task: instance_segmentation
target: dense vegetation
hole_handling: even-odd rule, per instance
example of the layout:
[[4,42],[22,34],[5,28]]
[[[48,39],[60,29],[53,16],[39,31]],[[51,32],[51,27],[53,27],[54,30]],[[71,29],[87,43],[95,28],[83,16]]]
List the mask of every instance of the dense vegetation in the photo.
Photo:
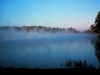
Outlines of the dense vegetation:
[[52,27],[40,26],[20,26],[22,27],[16,26],[0,26],[0,30],[4,30],[8,31],[12,30],[16,31],[20,31],[31,32],[29,31],[36,32],[44,32],[55,33],[59,32],[68,33],[92,33],[90,29],[86,30],[83,32],[81,32],[77,30],[76,29],[71,27],[66,29],[64,28],[53,27],[51,28]]
[[2,26],[1,25],[0,30],[5,30],[9,31],[9,30],[22,31],[30,32],[30,31],[43,32],[51,32],[52,33],[61,32],[68,33],[66,32],[71,33],[79,33],[79,31],[78,31],[74,28],[66,28],[68,29],[63,28],[53,27],[54,28],[43,26],[24,26],[20,27],[16,26]]
[[95,19],[95,20],[94,24],[90,26],[90,28],[92,32],[93,33],[97,33],[100,37],[100,11],[99,11]]

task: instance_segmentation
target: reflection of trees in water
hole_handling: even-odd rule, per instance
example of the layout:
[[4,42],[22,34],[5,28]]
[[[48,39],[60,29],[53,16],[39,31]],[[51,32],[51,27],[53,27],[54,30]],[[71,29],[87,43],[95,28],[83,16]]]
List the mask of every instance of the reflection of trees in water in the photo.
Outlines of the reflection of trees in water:
[[94,45],[95,48],[95,52],[97,57],[100,63],[100,37],[95,43],[95,47]]
[[99,38],[95,41],[96,40],[91,40],[92,43],[95,49],[95,53],[98,60],[100,63],[100,38]]
[[[94,65],[93,67],[93,64],[87,64],[86,60],[82,61],[81,60],[77,61],[76,60],[72,61],[71,60],[67,60],[65,64],[66,67],[69,68],[77,68],[81,69],[79,68],[88,69],[96,69]],[[92,39],[91,41],[91,44],[94,46],[95,50],[95,54],[99,62],[100,62],[100,38],[96,39]],[[100,65],[99,63],[98,69],[100,70]]]

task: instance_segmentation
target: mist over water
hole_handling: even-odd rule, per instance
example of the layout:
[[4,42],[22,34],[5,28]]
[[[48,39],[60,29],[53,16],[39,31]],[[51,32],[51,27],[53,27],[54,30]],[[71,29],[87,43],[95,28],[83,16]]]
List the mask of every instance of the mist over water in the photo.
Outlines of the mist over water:
[[64,39],[65,38],[70,40],[73,39],[71,40],[76,39],[92,39],[97,38],[97,35],[95,34],[85,34],[81,33],[83,34],[79,33],[81,34],[69,33],[62,33],[58,32],[56,33],[42,32],[37,32],[33,31],[35,32],[30,31],[30,32],[21,31],[17,31],[17,32],[13,30],[11,31],[6,31],[2,30],[1,32],[0,30],[0,40],[17,40],[30,39],[40,39],[40,38],[44,39],[48,38],[50,40],[51,39],[55,39],[53,38],[58,39],[62,39],[63,38]]
[[0,31],[0,66],[5,67],[12,67],[19,68],[23,67],[28,68],[61,68],[61,67],[65,68],[66,59],[67,60],[79,60],[83,61],[86,60],[88,64],[92,64],[93,66],[97,68],[99,64],[99,62],[96,56],[95,51],[94,43],[97,39],[97,35],[95,34],[72,34],[60,33],[56,33],[36,32],[30,32],[18,31],[20,32],[12,31]]

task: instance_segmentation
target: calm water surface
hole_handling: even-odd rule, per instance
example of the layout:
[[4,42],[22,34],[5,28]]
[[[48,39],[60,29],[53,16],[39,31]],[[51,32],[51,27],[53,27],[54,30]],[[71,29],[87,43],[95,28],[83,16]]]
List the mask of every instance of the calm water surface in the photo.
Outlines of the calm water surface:
[[6,67],[23,68],[21,67],[28,68],[43,68],[41,69],[48,68],[67,68],[66,63],[67,60],[76,61],[80,61],[84,62],[85,59],[87,64],[91,64],[97,69],[100,64],[100,43],[98,42],[99,40],[96,35],[90,34],[68,34],[66,35],[53,36],[47,37],[36,38],[26,39],[22,39],[10,40],[12,39],[8,40],[1,39],[0,42],[0,66],[2,67]]

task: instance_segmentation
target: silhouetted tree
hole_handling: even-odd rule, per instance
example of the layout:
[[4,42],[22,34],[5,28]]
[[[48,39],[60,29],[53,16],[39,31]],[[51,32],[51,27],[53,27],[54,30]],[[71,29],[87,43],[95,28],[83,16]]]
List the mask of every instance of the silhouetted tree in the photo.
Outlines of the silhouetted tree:
[[94,25],[91,25],[90,28],[91,33],[94,33]]
[[88,34],[92,32],[88,29],[89,30],[86,30],[82,33],[87,33]]
[[100,38],[100,11],[99,11],[96,18],[95,17],[95,22],[94,26],[95,24],[94,28],[94,32],[98,34]]

